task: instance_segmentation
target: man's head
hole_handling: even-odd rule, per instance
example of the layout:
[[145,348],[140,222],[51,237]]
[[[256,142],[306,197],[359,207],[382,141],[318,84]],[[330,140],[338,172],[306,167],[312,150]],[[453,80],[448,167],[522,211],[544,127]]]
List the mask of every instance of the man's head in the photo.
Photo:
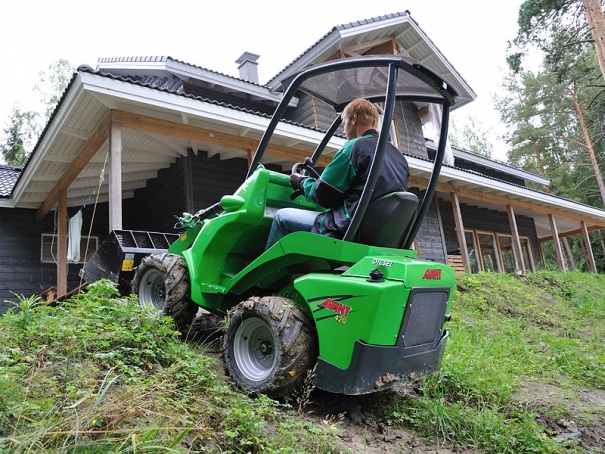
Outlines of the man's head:
[[365,99],[361,98],[358,98],[349,103],[342,112],[343,126],[346,138],[349,140],[358,137],[370,129],[375,129],[378,121],[378,112],[374,105]]

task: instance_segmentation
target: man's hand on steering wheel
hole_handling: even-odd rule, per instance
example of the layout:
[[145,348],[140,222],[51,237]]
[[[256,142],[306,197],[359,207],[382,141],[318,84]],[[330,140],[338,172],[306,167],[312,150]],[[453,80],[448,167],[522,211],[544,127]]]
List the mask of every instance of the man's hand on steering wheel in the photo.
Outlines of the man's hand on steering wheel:
[[301,191],[302,183],[302,182],[309,177],[305,176],[304,176],[298,173],[292,173],[289,178],[290,184],[292,188],[296,191]]
[[317,179],[320,178],[319,173],[314,169],[313,164],[311,158],[307,157],[304,162],[299,162],[294,164],[292,168],[292,174],[302,174],[303,171],[305,171],[307,175]]
[[[309,174],[310,175],[315,178],[319,178],[320,176],[317,171],[313,168],[313,164],[311,159],[307,157],[304,162],[297,163],[292,167],[292,171],[289,179],[291,187],[296,191],[290,196],[292,200],[298,196],[302,194],[302,185],[305,179],[309,178]],[[303,175],[302,172],[304,172],[308,175]]]

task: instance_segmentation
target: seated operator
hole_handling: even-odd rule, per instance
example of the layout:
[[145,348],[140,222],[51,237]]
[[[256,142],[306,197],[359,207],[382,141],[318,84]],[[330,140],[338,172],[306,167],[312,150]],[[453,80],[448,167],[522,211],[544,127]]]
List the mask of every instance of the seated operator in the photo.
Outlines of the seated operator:
[[[290,176],[290,183],[294,190],[302,191],[306,199],[328,209],[325,213],[295,208],[286,208],[278,210],[274,218],[266,246],[267,250],[284,236],[295,231],[308,231],[339,239],[343,238],[358,205],[364,186],[369,175],[370,167],[378,139],[376,128],[378,120],[378,112],[374,105],[368,101],[360,98],[353,101],[347,105],[342,113],[342,123],[347,141],[334,157],[331,163],[327,165],[319,179],[308,177],[295,173]],[[402,153],[391,143],[387,143],[380,171],[374,191],[373,200],[393,192],[406,191],[409,172],[408,164]]]

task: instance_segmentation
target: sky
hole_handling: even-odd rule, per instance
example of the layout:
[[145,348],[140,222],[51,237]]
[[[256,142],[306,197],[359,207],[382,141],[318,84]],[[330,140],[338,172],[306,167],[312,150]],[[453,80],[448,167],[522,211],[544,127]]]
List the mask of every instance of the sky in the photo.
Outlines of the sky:
[[24,110],[41,110],[39,99],[32,87],[40,80],[40,71],[47,72],[50,65],[60,59],[67,59],[75,68],[84,63],[96,68],[97,58],[135,56],[169,56],[185,62],[237,77],[238,71],[235,61],[245,50],[259,55],[259,82],[263,84],[328,32],[336,25],[407,10],[434,43],[478,95],[476,100],[453,113],[452,117],[460,128],[471,116],[482,130],[489,130],[494,149],[492,157],[505,161],[507,145],[496,138],[503,133],[498,112],[494,108],[493,95],[499,92],[506,69],[506,44],[516,36],[518,11],[523,0],[509,0],[498,2],[478,0],[377,0],[362,2],[358,0],[308,0],[297,2],[286,0],[196,0],[162,1],[104,0],[98,3],[87,0],[20,0],[0,2],[0,50],[2,65],[0,73],[0,132],[7,126],[15,101]]

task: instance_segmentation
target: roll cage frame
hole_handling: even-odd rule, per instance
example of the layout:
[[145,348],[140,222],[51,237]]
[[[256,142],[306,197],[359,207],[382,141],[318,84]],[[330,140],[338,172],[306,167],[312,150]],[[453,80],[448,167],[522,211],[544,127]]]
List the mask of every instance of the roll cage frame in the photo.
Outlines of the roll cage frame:
[[[426,191],[407,239],[403,245],[403,249],[409,249],[415,238],[425,217],[433,197],[441,170],[446,144],[450,109],[455,104],[457,93],[446,80],[419,62],[406,56],[390,56],[367,56],[336,60],[311,67],[282,81],[283,96],[265,131],[254,155],[246,178],[250,177],[259,164],[278,124],[282,119],[291,100],[299,90],[307,93],[323,101],[334,108],[337,115],[310,158],[313,165],[317,163],[325,148],[342,122],[341,112],[348,103],[357,98],[364,98],[373,103],[384,102],[382,126],[367,180],[360,199],[358,207],[342,240],[351,241],[355,236],[372,197],[386,148],[396,102],[436,103],[443,105],[439,141],[433,168]],[[386,84],[381,85],[386,75]]]

